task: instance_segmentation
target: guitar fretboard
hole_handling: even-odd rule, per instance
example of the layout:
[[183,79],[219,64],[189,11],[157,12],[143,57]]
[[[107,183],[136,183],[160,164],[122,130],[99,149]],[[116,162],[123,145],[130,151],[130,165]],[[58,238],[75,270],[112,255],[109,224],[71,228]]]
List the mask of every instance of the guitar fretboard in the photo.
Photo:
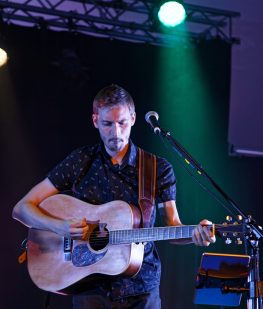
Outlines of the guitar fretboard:
[[124,230],[120,230],[110,231],[109,241],[111,245],[121,244],[138,243],[143,242],[163,240],[176,239],[184,239],[191,238],[193,229],[197,226],[194,225],[186,226],[175,226],[163,227],[145,228],[141,228]]

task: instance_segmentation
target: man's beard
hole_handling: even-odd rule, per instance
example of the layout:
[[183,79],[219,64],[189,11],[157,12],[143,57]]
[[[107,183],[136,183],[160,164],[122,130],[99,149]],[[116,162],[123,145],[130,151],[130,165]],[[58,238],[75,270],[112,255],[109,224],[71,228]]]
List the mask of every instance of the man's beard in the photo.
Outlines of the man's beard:
[[110,149],[108,150],[114,151],[118,151],[122,150],[123,146],[123,141],[124,143],[123,139],[119,138],[112,138],[110,139],[109,139],[107,147]]

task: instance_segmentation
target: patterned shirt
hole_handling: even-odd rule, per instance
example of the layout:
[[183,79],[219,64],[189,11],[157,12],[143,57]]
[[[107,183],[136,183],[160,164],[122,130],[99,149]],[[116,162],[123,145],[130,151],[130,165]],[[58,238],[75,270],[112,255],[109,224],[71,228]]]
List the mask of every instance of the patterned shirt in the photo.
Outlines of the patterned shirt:
[[[130,141],[129,148],[123,160],[121,165],[113,164],[102,143],[94,146],[86,146],[76,149],[70,154],[47,175],[49,179],[60,192],[70,191],[73,196],[89,203],[97,205],[116,200],[123,200],[138,207],[138,148]],[[160,261],[154,243],[148,242],[145,246],[143,263],[139,273],[135,276],[130,278],[118,276],[110,278],[110,292],[113,299],[144,293],[159,285],[161,268]],[[176,190],[176,182],[172,166],[163,158],[157,157],[156,184],[156,189],[155,202],[160,203],[172,200],[175,200]],[[154,225],[156,213],[155,206],[152,216],[150,226]]]

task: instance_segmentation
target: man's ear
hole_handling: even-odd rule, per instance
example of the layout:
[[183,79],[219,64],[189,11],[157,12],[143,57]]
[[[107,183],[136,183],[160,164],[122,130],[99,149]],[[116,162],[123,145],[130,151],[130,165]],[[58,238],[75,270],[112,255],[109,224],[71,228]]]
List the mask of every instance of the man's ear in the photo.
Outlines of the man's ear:
[[95,128],[98,128],[98,114],[92,114],[92,118],[93,122]]
[[131,115],[132,119],[132,125],[131,123],[132,127],[135,123],[136,119],[136,113],[135,112]]

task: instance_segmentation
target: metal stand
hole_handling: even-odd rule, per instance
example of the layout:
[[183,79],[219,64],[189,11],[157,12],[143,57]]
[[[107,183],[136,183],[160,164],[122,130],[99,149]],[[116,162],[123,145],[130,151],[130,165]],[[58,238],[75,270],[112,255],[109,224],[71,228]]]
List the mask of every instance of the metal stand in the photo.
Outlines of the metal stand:
[[242,217],[244,223],[244,227],[243,236],[245,240],[250,247],[251,253],[251,265],[249,275],[249,295],[247,301],[247,309],[263,309],[262,302],[262,296],[260,292],[260,286],[261,284],[259,276],[259,242],[263,237],[263,230],[250,215],[246,215],[236,204],[219,186],[203,169],[179,143],[171,136],[170,132],[163,130],[159,125],[158,130],[153,131],[168,140],[172,147],[175,152],[190,166],[195,169],[198,174],[206,178],[217,191],[225,201],[227,203],[224,203],[220,200],[213,194],[212,195],[220,204],[222,206],[228,211]]
[[255,241],[255,245],[251,250],[251,267],[248,280],[249,286],[249,295],[247,301],[247,309],[259,309],[263,308],[262,306],[262,302],[261,287],[260,289],[261,284],[259,274],[259,252],[258,241]]

